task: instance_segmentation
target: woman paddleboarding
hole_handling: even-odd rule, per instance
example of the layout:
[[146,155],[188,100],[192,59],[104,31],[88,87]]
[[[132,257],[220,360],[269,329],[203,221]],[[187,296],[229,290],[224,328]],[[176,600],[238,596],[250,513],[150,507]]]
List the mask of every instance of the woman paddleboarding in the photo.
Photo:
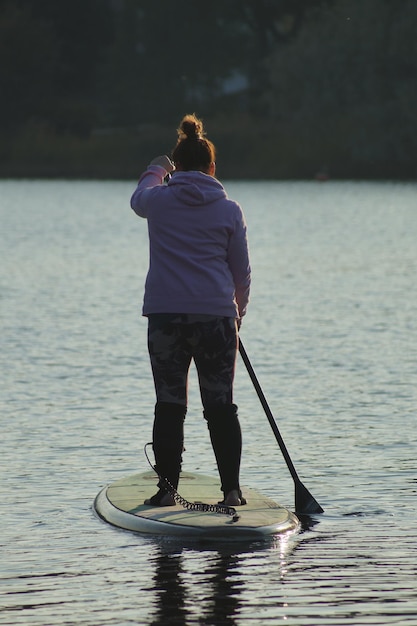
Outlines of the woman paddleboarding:
[[241,429],[232,393],[238,344],[238,331],[248,306],[251,277],[246,222],[240,205],[228,197],[224,188],[215,176],[216,149],[213,143],[206,138],[201,120],[194,115],[186,115],[180,123],[177,143],[170,157],[164,155],[156,157],[141,176],[131,199],[131,207],[138,216],[147,219],[150,250],[150,261],[145,287],[143,313],[148,319],[148,347],[156,394],[152,441],[155,460],[155,468],[159,476],[158,491],[144,502],[153,506],[170,506],[176,503],[165,480],[176,490],[179,482],[184,442],[184,422],[187,409],[188,372],[193,359],[197,370],[204,417],[207,423],[220,477],[224,505],[237,506],[246,503],[240,488],[239,478],[242,444]]

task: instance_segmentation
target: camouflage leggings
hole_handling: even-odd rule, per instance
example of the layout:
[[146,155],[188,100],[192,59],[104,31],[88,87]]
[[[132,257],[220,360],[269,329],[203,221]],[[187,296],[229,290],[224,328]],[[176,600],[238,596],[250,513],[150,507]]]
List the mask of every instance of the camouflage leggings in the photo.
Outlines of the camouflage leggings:
[[236,322],[233,318],[195,315],[149,314],[148,333],[148,346],[154,380],[157,401],[187,405],[188,387],[188,374],[191,360],[194,359],[198,375],[202,404],[205,409],[213,405],[233,403],[233,385],[238,339]]

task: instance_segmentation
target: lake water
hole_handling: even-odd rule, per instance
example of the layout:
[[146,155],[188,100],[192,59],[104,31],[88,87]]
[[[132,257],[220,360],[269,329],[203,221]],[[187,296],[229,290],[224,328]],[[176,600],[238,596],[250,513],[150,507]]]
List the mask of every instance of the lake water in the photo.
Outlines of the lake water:
[[[417,450],[417,184],[409,183],[225,182],[229,195],[242,203],[248,222],[253,270],[252,301],[241,331],[242,339],[300,478],[325,510],[294,537],[263,543],[203,546],[145,537],[115,529],[96,518],[91,507],[95,496],[104,485],[137,471],[148,470],[142,447],[150,440],[154,397],[146,346],[146,323],[140,312],[148,252],[146,224],[128,208],[135,182],[20,181],[0,181],[1,248],[0,285],[1,327],[1,551],[0,623],[14,625],[229,625],[417,625]],[[235,391],[244,437],[242,481],[293,509],[293,482],[243,364],[239,359]],[[200,406],[196,378],[192,371],[184,470],[217,474]]]

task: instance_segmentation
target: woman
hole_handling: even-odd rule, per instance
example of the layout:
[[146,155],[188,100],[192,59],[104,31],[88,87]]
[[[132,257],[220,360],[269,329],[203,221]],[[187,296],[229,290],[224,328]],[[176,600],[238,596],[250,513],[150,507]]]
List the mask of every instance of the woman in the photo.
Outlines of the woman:
[[[178,130],[178,140],[170,158],[163,156],[155,158],[141,177],[131,200],[131,206],[137,215],[147,219],[150,245],[150,262],[145,288],[143,315],[148,317],[148,346],[156,393],[153,433],[153,446],[156,472],[177,490],[180,475],[184,437],[184,421],[187,409],[188,372],[192,358],[197,368],[201,398],[220,477],[224,504],[234,506],[246,503],[240,491],[239,478],[242,439],[236,406],[233,402],[233,383],[238,341],[238,330],[249,301],[250,269],[245,219],[239,205],[228,198],[223,187],[215,177],[215,147],[204,135],[202,122],[194,115],[185,115]],[[158,484],[159,491],[144,503],[155,506],[175,505],[174,497],[163,487],[167,484],[161,479]],[[163,180],[172,172],[167,183]]]

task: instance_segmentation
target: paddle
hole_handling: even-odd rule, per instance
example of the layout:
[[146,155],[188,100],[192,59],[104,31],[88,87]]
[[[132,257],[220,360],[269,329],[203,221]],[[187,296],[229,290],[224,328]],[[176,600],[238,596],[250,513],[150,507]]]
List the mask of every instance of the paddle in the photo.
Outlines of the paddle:
[[303,484],[299,478],[273,416],[248,357],[241,340],[239,338],[239,351],[246,367],[272,429],[292,477],[294,481],[295,491],[295,511],[297,514],[304,515],[323,513],[323,509]]

